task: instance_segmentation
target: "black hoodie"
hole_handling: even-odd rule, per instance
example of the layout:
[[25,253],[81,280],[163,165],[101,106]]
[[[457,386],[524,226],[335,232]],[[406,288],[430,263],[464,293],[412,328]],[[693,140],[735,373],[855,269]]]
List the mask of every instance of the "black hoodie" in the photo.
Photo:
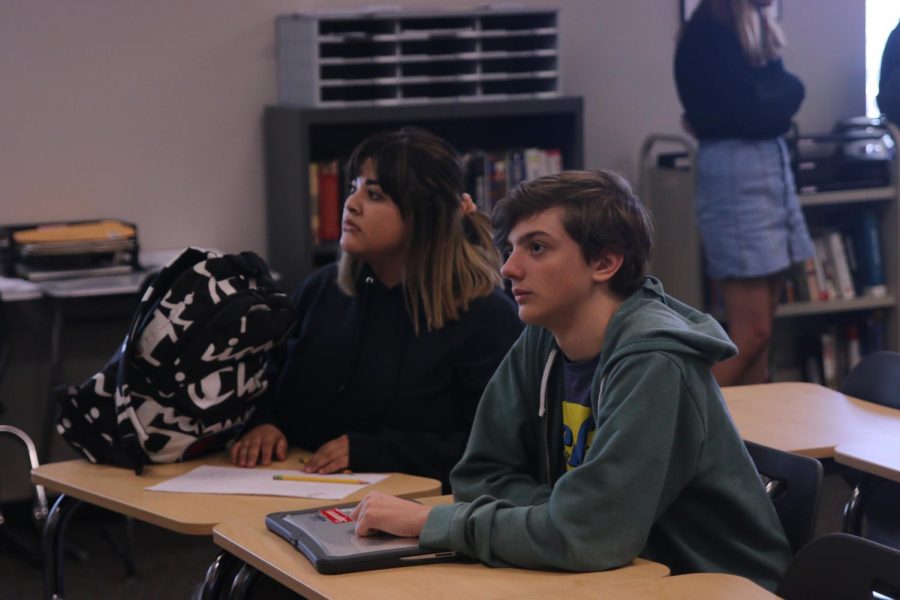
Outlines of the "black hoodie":
[[337,266],[332,264],[313,273],[295,293],[300,321],[284,349],[275,384],[264,400],[254,424],[272,422],[285,433],[290,445],[312,450],[345,433],[350,441],[350,468],[355,471],[395,471],[439,479],[448,492],[448,474],[463,453],[480,396],[489,379],[522,330],[514,303],[499,289],[472,302],[459,320],[447,322],[440,330],[430,331],[423,325],[416,336],[400,285],[387,289],[368,270],[361,275],[358,297],[349,297],[336,286]]

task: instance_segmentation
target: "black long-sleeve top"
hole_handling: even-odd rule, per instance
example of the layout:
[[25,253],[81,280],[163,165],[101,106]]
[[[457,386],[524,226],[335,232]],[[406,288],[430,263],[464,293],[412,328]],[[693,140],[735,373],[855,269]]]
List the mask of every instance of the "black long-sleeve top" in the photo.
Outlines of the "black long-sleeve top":
[[464,452],[477,405],[485,385],[523,328],[513,302],[500,290],[472,301],[459,320],[447,322],[440,330],[428,331],[423,324],[417,337],[400,286],[388,289],[369,272],[363,274],[358,297],[349,297],[336,286],[337,268],[333,264],[312,274],[296,292],[300,323],[283,349],[276,381],[253,424],[272,422],[284,432],[290,445],[314,450],[324,443],[346,433],[350,443],[349,467],[356,471],[394,471],[440,479],[445,491],[449,491],[448,474]]
[[881,111],[894,123],[900,124],[900,23],[891,33],[886,43],[882,57],[879,84],[879,91],[876,100]]
[[754,67],[744,54],[737,36],[732,30],[701,7],[697,9],[685,27],[676,49],[674,67],[677,90],[688,121],[698,138],[766,139],[779,136],[787,132],[804,96],[804,88],[799,79],[784,69],[781,60],[773,60],[761,67]]

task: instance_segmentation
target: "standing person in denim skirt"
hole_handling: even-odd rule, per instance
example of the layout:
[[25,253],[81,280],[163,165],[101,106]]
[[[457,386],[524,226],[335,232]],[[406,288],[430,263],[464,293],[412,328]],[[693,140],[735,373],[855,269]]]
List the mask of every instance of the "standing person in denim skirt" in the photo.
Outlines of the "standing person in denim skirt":
[[702,0],[680,35],[675,56],[675,80],[684,111],[684,125],[699,141],[697,172],[696,209],[709,277],[720,280],[729,332],[739,350],[739,355],[712,368],[720,385],[759,383],[767,379],[768,347],[777,304],[789,266],[813,256],[814,250],[796,194],[786,146],[781,136],[787,132],[805,94],[800,80],[785,70],[779,57],[786,40],[771,14],[772,0]]

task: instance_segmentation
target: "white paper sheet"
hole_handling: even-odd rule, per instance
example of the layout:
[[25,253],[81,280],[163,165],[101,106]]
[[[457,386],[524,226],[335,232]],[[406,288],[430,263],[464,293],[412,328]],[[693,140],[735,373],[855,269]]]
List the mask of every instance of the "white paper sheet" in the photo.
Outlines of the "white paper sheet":
[[[205,466],[200,466],[184,474],[147,488],[148,491],[188,493],[263,495],[302,497],[321,499],[341,499],[385,478],[389,474],[361,473],[326,475],[307,474],[294,470],[278,470],[272,469]],[[273,479],[275,475],[296,476],[311,476],[316,478],[361,480],[366,484],[332,483],[280,480]]]

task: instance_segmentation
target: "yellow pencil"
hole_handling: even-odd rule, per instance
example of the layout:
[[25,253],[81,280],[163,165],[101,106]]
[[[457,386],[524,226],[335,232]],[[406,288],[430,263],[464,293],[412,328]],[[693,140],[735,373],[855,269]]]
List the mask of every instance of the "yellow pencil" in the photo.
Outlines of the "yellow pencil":
[[274,480],[307,482],[326,483],[354,484],[359,485],[367,485],[368,482],[356,479],[309,476],[291,475],[273,475]]

